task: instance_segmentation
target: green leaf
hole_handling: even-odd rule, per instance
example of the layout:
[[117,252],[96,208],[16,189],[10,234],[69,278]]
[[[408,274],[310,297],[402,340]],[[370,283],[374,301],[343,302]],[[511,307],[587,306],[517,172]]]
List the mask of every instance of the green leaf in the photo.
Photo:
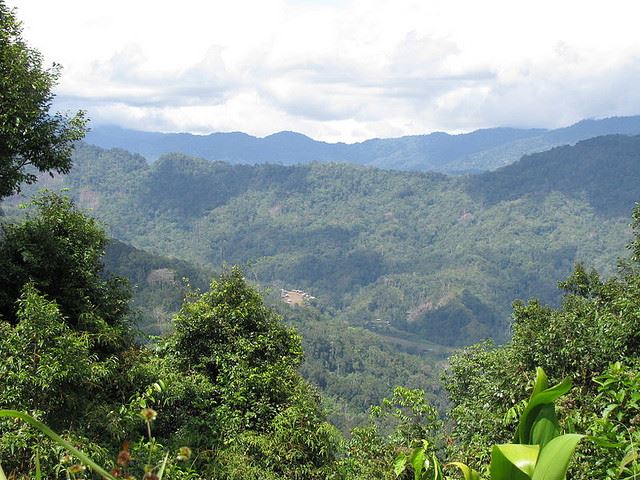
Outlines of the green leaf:
[[557,437],[552,440],[542,449],[533,475],[531,480],[564,480],[565,478],[569,463],[577,445],[584,435],[574,434],[566,434]]
[[593,442],[599,446],[606,448],[620,448],[625,446],[627,444],[624,442],[615,442],[603,437],[587,436],[588,439]]
[[3,470],[0,464],[0,480],[7,480]]
[[440,463],[435,453],[431,453],[431,460],[433,467],[433,476],[432,480],[439,480],[444,478],[442,468]]
[[40,461],[39,452],[36,452],[35,459],[35,476],[36,480],[41,480],[42,478],[41,468]]
[[636,449],[631,449],[625,456],[621,461],[619,465],[619,469],[618,473],[619,475],[626,469],[628,465],[638,460],[638,450]]
[[460,462],[451,462],[444,465],[446,466],[444,467],[452,465],[455,466],[462,471],[464,480],[480,480],[480,476],[477,471],[469,467],[465,464]]
[[545,390],[548,389],[548,378],[545,371],[540,367],[536,367],[536,379],[533,390],[531,396],[532,397]]
[[167,462],[169,457],[169,453],[168,452],[165,456],[160,468],[158,472],[158,480],[162,480],[165,470]]
[[530,433],[530,444],[538,445],[542,448],[548,442],[560,434],[560,428],[553,403],[549,404],[540,405],[532,425]]
[[536,463],[540,449],[538,445],[506,444],[502,444],[493,446],[490,469],[492,480],[530,480],[536,466]]
[[426,457],[425,452],[423,448],[416,448],[412,453],[410,460],[414,470],[414,480],[420,480],[422,472],[424,468]]
[[400,453],[396,458],[394,462],[394,472],[396,476],[397,477],[398,477],[403,473],[406,468],[406,466],[408,458],[406,454],[402,453]]
[[[550,435],[556,436],[559,431],[559,425],[555,412],[554,401],[561,396],[567,393],[571,387],[571,380],[567,378],[553,387],[542,390],[539,389],[546,384],[546,376],[543,371],[539,368],[538,379],[534,388],[534,393],[529,401],[522,414],[516,434],[514,443],[519,444],[533,444],[540,443],[545,444],[551,439]],[[537,434],[534,442],[534,427],[537,421],[542,421],[548,424],[536,431]]]

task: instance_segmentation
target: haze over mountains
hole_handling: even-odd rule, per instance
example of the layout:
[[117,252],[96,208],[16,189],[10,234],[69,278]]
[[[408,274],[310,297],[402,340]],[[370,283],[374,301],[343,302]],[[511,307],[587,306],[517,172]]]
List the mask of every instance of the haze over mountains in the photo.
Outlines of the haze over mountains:
[[281,132],[261,138],[238,132],[212,134],[203,136],[184,133],[162,133],[137,131],[111,126],[95,126],[86,138],[86,142],[105,148],[120,148],[140,154],[153,162],[164,153],[179,152],[212,160],[220,160],[235,164],[249,164],[272,163],[284,165],[304,164],[312,162],[342,162],[398,170],[434,171],[446,173],[476,172],[495,169],[519,160],[523,155],[547,150],[556,146],[571,144],[593,137],[611,134],[640,135],[640,116],[631,116],[582,121],[567,127],[553,130],[537,129],[493,128],[455,135],[439,132],[429,134],[386,139],[373,139],[353,144],[320,142],[295,132]]

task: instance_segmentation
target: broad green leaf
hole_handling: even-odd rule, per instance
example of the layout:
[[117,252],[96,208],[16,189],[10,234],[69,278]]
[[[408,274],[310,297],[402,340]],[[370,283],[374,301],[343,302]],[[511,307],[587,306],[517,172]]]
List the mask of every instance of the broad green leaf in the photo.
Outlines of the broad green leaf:
[[7,480],[3,470],[0,464],[0,480]]
[[530,444],[538,445],[542,448],[548,442],[560,434],[560,428],[553,403],[549,404],[540,405],[532,425],[530,433]]
[[535,445],[509,444],[502,444],[493,446],[490,469],[492,480],[530,480],[535,468],[539,452],[539,446]]
[[533,475],[531,480],[564,480],[565,478],[569,463],[577,445],[584,435],[574,434],[566,434],[557,437],[552,440],[542,449]]
[[545,371],[540,367],[536,367],[536,379],[531,396],[532,397],[541,392],[548,389],[548,378]]
[[[555,413],[555,408],[553,404],[555,400],[569,391],[571,387],[571,380],[567,378],[560,383],[550,388],[539,391],[540,386],[544,385],[544,381],[536,382],[534,389],[535,393],[528,402],[522,414],[516,434],[514,443],[521,444],[534,444],[532,436],[534,424],[539,418],[544,418],[552,423],[559,430],[559,425]],[[553,410],[553,415],[542,411],[545,405],[550,405]],[[544,439],[545,443],[550,439]],[[549,429],[544,429],[547,433]]]
[[424,449],[420,448],[416,448],[413,452],[410,458],[410,461],[414,470],[414,480],[420,480],[422,472],[424,468],[426,457]]
[[400,453],[396,458],[394,462],[394,472],[396,476],[397,477],[401,475],[404,471],[406,468],[406,466],[408,458],[406,454],[402,453]]
[[70,443],[65,440],[44,424],[25,413],[12,410],[0,410],[0,417],[8,417],[19,418],[40,431],[56,443],[64,448],[70,453],[81,461],[85,465],[93,470],[107,480],[117,480],[116,478],[93,461],[85,454],[76,448]]
[[464,480],[480,480],[480,476],[477,471],[469,467],[465,464],[460,462],[451,462],[446,464],[445,463],[445,467],[451,465],[455,466],[462,471]]

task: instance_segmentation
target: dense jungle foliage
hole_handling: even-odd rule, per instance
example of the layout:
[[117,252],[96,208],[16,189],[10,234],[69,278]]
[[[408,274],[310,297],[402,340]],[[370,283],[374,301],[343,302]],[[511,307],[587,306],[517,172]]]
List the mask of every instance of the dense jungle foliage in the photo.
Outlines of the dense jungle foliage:
[[[318,394],[297,370],[302,358],[302,340],[264,301],[236,267],[214,278],[206,292],[189,294],[175,318],[173,331],[144,346],[137,342],[127,301],[130,294],[122,280],[104,275],[100,252],[107,240],[103,231],[64,197],[48,194],[36,198],[26,218],[16,223],[4,222],[1,247],[6,254],[0,280],[5,292],[14,292],[13,302],[5,295],[0,346],[0,403],[2,407],[30,412],[114,471],[126,472],[162,465],[165,478],[342,478],[346,479],[395,478],[393,464],[399,452],[411,453],[418,446],[439,462],[463,461],[486,475],[492,444],[509,442],[524,406],[536,367],[542,366],[552,382],[569,377],[575,386],[558,404],[561,429],[593,435],[597,439],[582,442],[571,471],[572,478],[624,478],[637,473],[638,370],[640,283],[640,207],[634,212],[631,255],[620,263],[616,275],[607,280],[579,265],[561,286],[565,294],[560,308],[547,307],[536,300],[514,305],[513,339],[500,347],[485,342],[452,356],[444,381],[451,403],[445,418],[434,408],[423,390],[400,387],[371,411],[369,420],[345,436],[328,422]],[[10,474],[31,476],[37,467],[63,478],[76,465],[61,448],[24,422],[0,421],[2,466]],[[44,254],[51,257],[46,269],[37,269],[35,259]],[[194,457],[186,462],[178,453],[187,445]],[[411,375],[411,371],[399,372],[398,385]],[[138,413],[153,408],[146,422]],[[353,355],[351,361],[363,361],[368,357]],[[125,451],[128,461],[117,463]],[[75,472],[76,479],[89,473]]]
[[[490,336],[500,343],[509,337],[511,301],[533,297],[557,306],[561,297],[552,280],[568,275],[574,262],[584,260],[608,275],[629,236],[625,218],[632,205],[639,178],[637,137],[616,136],[599,138],[530,157],[498,171],[476,176],[455,178],[434,174],[408,174],[337,165],[316,165],[295,167],[231,165],[172,155],[149,166],[143,158],[118,150],[103,150],[83,144],[77,147],[74,170],[67,176],[41,179],[51,189],[67,188],[77,202],[108,223],[111,235],[163,254],[196,262],[194,266],[147,253],[117,241],[110,242],[105,259],[107,270],[130,280],[134,288],[134,306],[140,311],[136,323],[146,334],[166,333],[187,289],[182,278],[204,291],[211,275],[225,262],[242,265],[250,280],[260,283],[267,302],[303,335],[306,354],[302,368],[303,376],[320,387],[332,421],[345,431],[363,420],[369,407],[389,394],[400,376],[407,387],[426,389],[432,402],[442,406],[445,397],[437,377],[452,346],[462,346]],[[280,300],[279,288],[301,288],[317,298],[304,308],[290,308]],[[25,198],[14,197],[4,204],[8,215],[21,211],[13,207]],[[536,169],[546,173],[536,177]]]

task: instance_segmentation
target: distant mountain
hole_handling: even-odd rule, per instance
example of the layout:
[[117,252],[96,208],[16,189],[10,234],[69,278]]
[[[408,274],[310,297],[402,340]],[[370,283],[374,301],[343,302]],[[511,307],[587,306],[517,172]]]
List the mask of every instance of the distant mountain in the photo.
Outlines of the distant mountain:
[[388,139],[374,139],[352,144],[319,142],[299,133],[281,132],[261,138],[238,132],[195,135],[184,133],[165,133],[143,132],[111,126],[96,126],[86,137],[86,142],[105,148],[120,148],[140,154],[154,162],[163,154],[174,152],[237,164],[254,164],[271,163],[285,165],[305,164],[313,162],[341,162],[397,170],[436,171],[446,173],[476,172],[490,170],[515,162],[523,155],[547,150],[555,146],[570,144],[597,136],[612,134],[640,135],[640,116],[630,117],[617,117],[598,120],[585,120],[569,127],[554,130],[501,128],[484,129],[465,134],[451,135],[442,132]]
[[542,134],[520,139],[489,149],[473,153],[463,158],[458,159],[448,166],[453,170],[466,171],[477,171],[492,170],[512,163],[520,159],[523,155],[542,152],[557,146],[572,145],[580,141],[599,136],[619,134],[624,135],[640,135],[640,115],[630,117],[615,117],[597,120],[584,120],[568,127],[547,131]]

